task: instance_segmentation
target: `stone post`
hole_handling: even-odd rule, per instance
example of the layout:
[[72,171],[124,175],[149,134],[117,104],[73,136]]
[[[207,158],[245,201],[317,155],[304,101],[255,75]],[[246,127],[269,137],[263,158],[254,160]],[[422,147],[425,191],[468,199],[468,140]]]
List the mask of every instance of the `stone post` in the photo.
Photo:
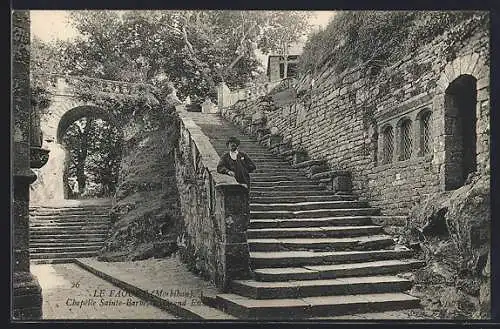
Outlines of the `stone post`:
[[215,284],[224,291],[228,290],[230,282],[235,279],[246,279],[250,277],[249,256],[249,252],[247,240],[247,231],[249,220],[249,195],[248,190],[244,185],[226,184],[216,185],[216,217],[218,220],[221,231],[221,238],[219,241],[219,257],[220,265],[218,280]]
[[41,288],[36,278],[30,272],[29,241],[29,186],[36,180],[36,176],[30,168],[30,86],[29,78],[30,52],[30,22],[29,11],[13,11],[12,16],[12,107],[13,125],[11,134],[13,151],[13,180],[14,186],[13,215],[11,228],[13,232],[12,255],[13,312],[12,317],[16,320],[29,320],[40,319],[42,315],[42,301]]
[[292,164],[297,164],[307,161],[308,157],[307,152],[304,150],[300,149],[295,151],[292,158]]
[[269,148],[271,148],[279,145],[282,141],[282,136],[278,135],[271,135],[269,139]]
[[225,108],[226,107],[232,105],[230,100],[231,94],[231,92],[227,85],[223,82],[217,86],[217,102],[219,109]]

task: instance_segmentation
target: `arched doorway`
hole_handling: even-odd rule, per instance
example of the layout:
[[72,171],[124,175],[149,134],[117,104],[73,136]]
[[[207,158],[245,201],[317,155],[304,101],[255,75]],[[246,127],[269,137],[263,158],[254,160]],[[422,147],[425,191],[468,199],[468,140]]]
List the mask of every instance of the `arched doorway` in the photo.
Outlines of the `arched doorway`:
[[118,177],[118,170],[121,157],[121,134],[116,121],[109,111],[105,111],[96,107],[87,106],[72,109],[62,116],[57,129],[57,142],[65,148],[64,172],[63,177],[65,199],[100,198],[109,198],[114,192]]
[[445,112],[444,110],[445,122],[445,190],[452,190],[463,186],[469,174],[476,171],[477,167],[476,156],[476,113],[477,93],[476,86],[477,80],[471,75],[461,75],[451,82],[445,92]]
[[92,105],[81,105],[65,110],[58,116],[54,116],[50,122],[46,123],[45,132],[45,143],[44,147],[50,150],[49,160],[46,165],[36,172],[38,177],[36,184],[33,184],[30,194],[30,201],[33,205],[40,204],[44,204],[49,201],[59,201],[68,199],[67,172],[70,161],[70,150],[66,148],[63,137],[70,126],[82,118],[92,118],[106,121],[116,127],[121,139],[122,130],[119,123],[120,121],[114,116],[112,112]]

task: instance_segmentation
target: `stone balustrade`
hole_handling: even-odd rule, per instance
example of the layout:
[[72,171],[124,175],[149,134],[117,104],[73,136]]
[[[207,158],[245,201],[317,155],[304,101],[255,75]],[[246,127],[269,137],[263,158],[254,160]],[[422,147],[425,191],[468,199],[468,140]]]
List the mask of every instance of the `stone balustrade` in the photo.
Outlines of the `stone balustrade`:
[[217,173],[217,165],[220,159],[209,139],[189,116],[183,105],[177,106],[177,112],[180,118],[178,147],[176,149],[176,177],[180,198],[184,229],[179,242],[181,258],[191,270],[198,273],[211,281],[220,289],[227,290],[229,281],[249,277],[249,254],[246,235],[249,219],[249,193],[245,185],[240,184],[232,177]]
[[56,93],[67,92],[73,88],[84,88],[88,85],[91,84],[98,87],[98,89],[105,93],[121,94],[126,95],[134,95],[150,91],[154,88],[150,85],[141,83],[133,83],[127,82],[94,78],[83,76],[75,76],[59,74],[41,74],[37,77],[49,82],[49,92]]
[[234,90],[230,90],[228,86],[224,83],[221,83],[217,88],[218,98],[218,104],[219,110],[229,107],[235,104],[239,101],[245,100],[250,101],[258,99],[259,97],[267,95],[270,91],[282,82],[282,79],[277,81],[271,82],[261,83],[251,86]]

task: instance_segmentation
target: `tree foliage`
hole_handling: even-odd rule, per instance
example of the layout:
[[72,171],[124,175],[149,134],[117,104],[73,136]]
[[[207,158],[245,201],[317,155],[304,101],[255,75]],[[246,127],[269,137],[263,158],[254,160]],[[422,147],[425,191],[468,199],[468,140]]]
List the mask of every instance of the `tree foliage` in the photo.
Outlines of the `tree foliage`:
[[34,37],[30,45],[30,72],[31,76],[30,80],[31,96],[32,105],[36,106],[42,110],[49,106],[50,97],[49,92],[51,81],[49,74],[55,72],[60,72],[61,70],[60,61],[58,60],[60,43],[46,43],[36,37]]
[[78,189],[73,189],[73,196],[80,197],[84,195],[98,197],[109,197],[115,192],[118,179],[121,156],[121,136],[116,127],[103,120],[90,117],[85,117],[76,121],[70,125],[63,136],[63,141],[70,154],[70,162],[67,174],[67,182],[77,182]]
[[461,22],[463,27],[460,37],[464,38],[487,23],[487,13],[483,12],[451,11],[430,12],[424,11],[359,11],[355,12],[342,12],[336,15],[325,29],[316,33],[310,37],[306,44],[300,62],[300,67],[303,72],[313,71],[327,63],[340,72],[347,68],[371,61],[381,66],[389,65],[396,62],[417,49],[417,47],[430,42]]
[[57,50],[61,65],[60,71],[74,75],[82,75],[104,79],[151,83],[160,78],[165,78],[172,82],[182,99],[188,96],[195,101],[215,96],[215,86],[223,80],[232,88],[242,87],[262,72],[254,50],[261,49],[264,53],[277,50],[284,45],[295,41],[307,32],[309,14],[296,12],[248,11],[172,11],[79,11],[71,12],[71,23],[82,36],[70,42],[58,43]]

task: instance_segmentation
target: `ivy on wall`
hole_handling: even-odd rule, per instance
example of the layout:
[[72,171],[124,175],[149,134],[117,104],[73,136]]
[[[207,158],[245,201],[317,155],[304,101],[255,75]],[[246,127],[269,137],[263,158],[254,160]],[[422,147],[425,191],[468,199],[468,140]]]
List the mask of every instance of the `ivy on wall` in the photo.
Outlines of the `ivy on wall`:
[[489,17],[487,12],[453,11],[441,11],[437,12],[427,11],[413,11],[409,12],[397,11],[351,11],[338,13],[325,29],[314,34],[310,37],[304,48],[304,52],[300,58],[299,67],[302,73],[310,73],[315,71],[326,64],[334,68],[337,73],[364,63],[370,62],[375,67],[389,66],[397,62],[413,52],[420,46],[430,42],[440,35],[447,36],[441,51],[452,58],[455,43],[468,38],[480,28],[488,29]]

